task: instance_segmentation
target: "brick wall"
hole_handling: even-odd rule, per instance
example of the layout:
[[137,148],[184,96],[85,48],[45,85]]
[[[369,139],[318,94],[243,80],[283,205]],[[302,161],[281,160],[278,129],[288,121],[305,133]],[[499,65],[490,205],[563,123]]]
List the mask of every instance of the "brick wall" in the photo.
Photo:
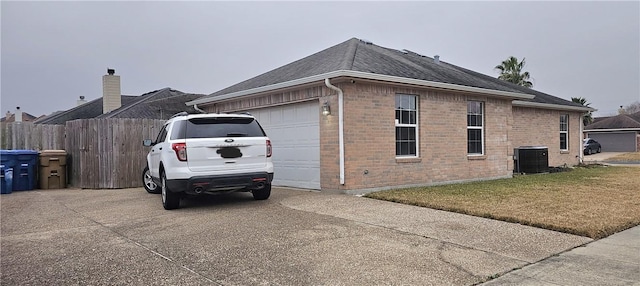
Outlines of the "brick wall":
[[[337,110],[330,116],[323,119],[321,125],[321,158],[336,158],[322,161],[322,189],[333,189],[350,190],[383,188],[391,186],[420,185],[457,181],[511,176],[509,162],[507,133],[510,128],[512,114],[510,101],[493,99],[479,96],[456,94],[446,92],[371,84],[352,83],[343,83],[338,86],[344,90],[345,134],[345,186],[339,186],[339,177],[337,145]],[[395,159],[395,95],[399,93],[419,95],[419,157],[411,159]],[[467,129],[466,116],[468,100],[485,101],[485,156],[467,157]],[[337,97],[332,95],[328,99],[332,107],[337,107]]]
[[[531,108],[517,107],[513,107],[513,125],[510,137],[513,148],[521,146],[548,146],[549,166],[561,166],[565,164],[572,166],[579,163],[579,156],[582,151],[582,135],[580,132],[580,127],[581,114],[578,112],[572,112]],[[560,124],[559,122],[561,114],[569,114],[569,151],[560,151]],[[514,153],[511,148],[510,153]]]

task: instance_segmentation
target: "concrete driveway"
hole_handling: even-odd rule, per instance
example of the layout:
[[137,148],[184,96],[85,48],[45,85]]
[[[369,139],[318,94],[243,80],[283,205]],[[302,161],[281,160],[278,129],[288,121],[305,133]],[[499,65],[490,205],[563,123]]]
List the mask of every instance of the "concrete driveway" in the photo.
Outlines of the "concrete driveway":
[[274,188],[272,197],[265,201],[253,201],[251,194],[243,193],[187,200],[178,211],[166,211],[162,208],[159,195],[147,194],[142,188],[115,190],[41,190],[18,192],[1,196],[0,263],[2,285],[359,285],[373,284],[436,285],[472,285],[591,241],[587,238],[504,222],[351,196],[278,188]]
[[583,160],[584,164],[589,164],[602,163],[608,159],[619,155],[627,153],[628,152],[600,152],[602,153],[598,153],[590,155],[584,155]]

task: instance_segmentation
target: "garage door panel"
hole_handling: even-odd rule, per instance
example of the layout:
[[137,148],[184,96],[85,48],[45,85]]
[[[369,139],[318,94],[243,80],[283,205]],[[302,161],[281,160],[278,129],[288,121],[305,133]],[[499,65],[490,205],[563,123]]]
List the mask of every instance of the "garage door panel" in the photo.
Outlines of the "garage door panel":
[[592,138],[600,143],[603,152],[636,152],[636,132],[626,132],[624,133],[589,133],[589,137]]
[[248,111],[256,117],[271,140],[273,148],[274,180],[272,184],[278,186],[286,186],[315,189],[320,189],[319,109],[317,100],[307,102],[265,108]]

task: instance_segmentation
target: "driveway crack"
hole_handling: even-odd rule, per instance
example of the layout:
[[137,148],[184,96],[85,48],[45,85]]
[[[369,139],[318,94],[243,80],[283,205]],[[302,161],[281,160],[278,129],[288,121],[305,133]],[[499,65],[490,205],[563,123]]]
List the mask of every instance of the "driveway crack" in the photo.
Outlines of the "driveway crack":
[[132,239],[108,226],[93,219],[85,215],[70,207],[63,203],[61,203],[62,206],[82,217],[111,232],[115,234],[119,237],[147,251],[156,256],[182,268],[183,269],[215,285],[224,286],[224,284],[209,277],[192,269],[187,266],[176,261],[169,257],[150,248],[139,242]]

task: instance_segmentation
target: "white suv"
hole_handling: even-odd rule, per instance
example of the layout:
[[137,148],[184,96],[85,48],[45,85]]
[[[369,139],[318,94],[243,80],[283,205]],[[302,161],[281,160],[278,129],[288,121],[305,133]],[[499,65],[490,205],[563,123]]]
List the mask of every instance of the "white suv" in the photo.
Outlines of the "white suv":
[[144,140],[143,145],[152,147],[147,156],[147,166],[143,172],[144,188],[151,193],[162,193],[162,202],[165,209],[174,209],[179,207],[181,197],[185,195],[214,194],[239,191],[251,191],[255,200],[264,200],[270,196],[273,176],[272,149],[270,141],[256,119],[252,115],[238,114],[188,114],[183,112],[175,115],[164,124],[154,143],[151,139]]

